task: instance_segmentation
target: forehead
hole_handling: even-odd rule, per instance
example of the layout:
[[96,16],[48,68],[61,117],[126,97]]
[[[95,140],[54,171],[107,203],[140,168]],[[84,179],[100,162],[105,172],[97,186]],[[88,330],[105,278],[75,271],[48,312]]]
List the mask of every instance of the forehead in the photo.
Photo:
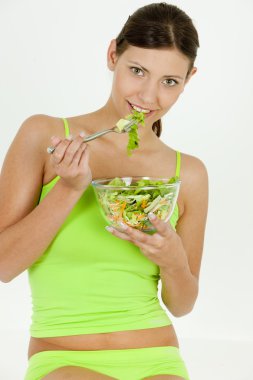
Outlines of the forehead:
[[189,68],[189,59],[178,50],[176,48],[168,49],[146,49],[133,46],[130,45],[126,50],[119,58],[119,60],[129,61],[133,61],[138,63],[145,68],[151,73],[156,73],[161,76],[166,75],[183,75],[185,76]]

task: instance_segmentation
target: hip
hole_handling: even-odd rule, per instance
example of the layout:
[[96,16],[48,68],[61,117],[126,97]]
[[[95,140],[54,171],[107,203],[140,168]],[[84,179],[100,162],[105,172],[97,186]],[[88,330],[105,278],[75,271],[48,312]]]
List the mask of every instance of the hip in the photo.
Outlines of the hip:
[[136,330],[121,331],[117,331],[106,333],[88,334],[54,337],[39,338],[31,337],[29,345],[28,354],[29,358],[36,353],[44,351],[67,350],[81,351],[100,350],[114,350],[137,348],[172,346],[179,348],[179,343],[173,325],[172,324],[160,327]]
[[178,348],[171,346],[164,346],[160,347],[156,347],[129,349],[111,350],[73,351],[48,351],[37,353],[30,358],[26,374],[25,380],[41,380],[53,373],[61,378],[75,374],[78,374],[78,378],[82,379],[87,377],[87,370],[95,371],[98,377],[101,375],[106,375],[113,379],[126,380],[130,379],[135,380],[161,375],[171,375],[179,377],[185,380],[189,380],[189,375],[183,359]]

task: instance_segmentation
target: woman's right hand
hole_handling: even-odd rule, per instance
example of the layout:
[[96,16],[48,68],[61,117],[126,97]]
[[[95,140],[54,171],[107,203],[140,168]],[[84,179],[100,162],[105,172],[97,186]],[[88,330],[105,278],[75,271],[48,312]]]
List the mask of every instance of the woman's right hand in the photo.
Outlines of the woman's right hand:
[[55,147],[54,151],[51,155],[51,162],[55,170],[56,175],[60,176],[63,184],[72,189],[79,191],[85,190],[88,186],[92,180],[92,175],[91,170],[88,163],[89,159],[89,147],[83,140],[84,135],[82,131],[79,136],[78,136],[73,139],[71,135],[63,140],[57,136],[51,136],[51,145]]

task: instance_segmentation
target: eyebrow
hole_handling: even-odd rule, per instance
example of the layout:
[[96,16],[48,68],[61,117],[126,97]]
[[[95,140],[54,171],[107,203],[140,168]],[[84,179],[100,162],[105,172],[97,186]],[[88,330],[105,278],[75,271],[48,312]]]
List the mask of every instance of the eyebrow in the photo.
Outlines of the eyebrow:
[[[128,63],[135,64],[139,66],[142,70],[148,73],[150,73],[149,70],[145,68],[137,62],[133,61],[128,61]],[[180,76],[176,75],[171,75],[172,74],[168,75],[164,75],[163,78],[171,77],[178,78],[183,80],[184,79]]]

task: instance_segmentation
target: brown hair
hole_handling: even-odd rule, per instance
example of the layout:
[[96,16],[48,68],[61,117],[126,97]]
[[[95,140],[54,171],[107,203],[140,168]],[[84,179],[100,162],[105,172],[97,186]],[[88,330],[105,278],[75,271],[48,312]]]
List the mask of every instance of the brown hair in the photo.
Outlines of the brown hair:
[[[163,2],[161,3],[153,3],[142,7],[138,9],[130,16],[116,39],[117,46],[116,51],[118,57],[126,50],[129,45],[145,48],[176,48],[189,59],[190,63],[187,76],[193,67],[199,45],[198,33],[190,17],[183,11],[174,5]],[[159,138],[161,134],[162,130],[161,118],[153,124],[152,129]]]

